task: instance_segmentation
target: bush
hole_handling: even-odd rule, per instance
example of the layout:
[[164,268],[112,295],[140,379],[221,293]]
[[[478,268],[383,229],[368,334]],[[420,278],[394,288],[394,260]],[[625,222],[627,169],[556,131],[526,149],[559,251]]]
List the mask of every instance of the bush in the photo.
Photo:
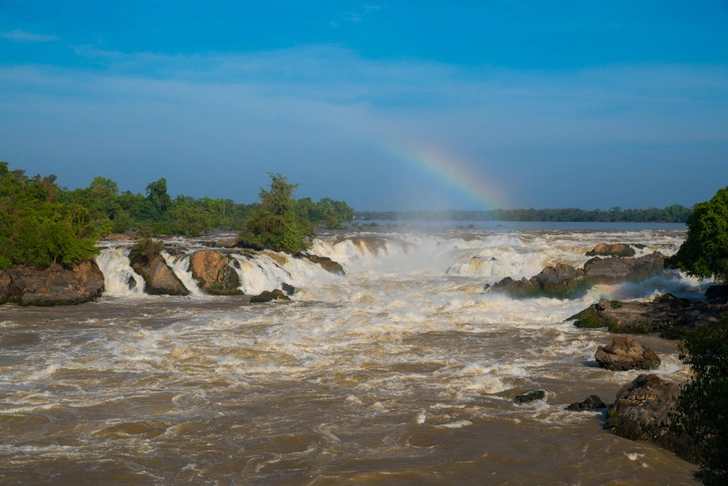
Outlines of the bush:
[[261,189],[260,195],[261,205],[255,209],[247,220],[244,229],[239,236],[239,243],[243,246],[258,249],[267,248],[294,254],[308,249],[313,235],[313,225],[305,219],[296,215],[294,209],[296,202],[292,195],[298,185],[289,183],[285,177],[279,174],[269,173],[271,180],[270,190]]
[[695,455],[699,458],[703,483],[710,485],[728,485],[728,318],[724,318],[721,325],[717,327],[703,326],[689,332],[681,346],[681,359],[690,366],[693,375],[682,389],[674,418],[677,432],[688,439],[693,446]]
[[702,279],[712,277],[724,283],[728,282],[728,187],[719,190],[710,201],[697,204],[693,209],[687,219],[688,235],[686,240],[675,255],[665,260],[665,265],[670,268],[677,268]]
[[132,254],[135,260],[147,263],[164,250],[164,245],[160,242],[147,237],[145,237],[137,241],[132,247]]

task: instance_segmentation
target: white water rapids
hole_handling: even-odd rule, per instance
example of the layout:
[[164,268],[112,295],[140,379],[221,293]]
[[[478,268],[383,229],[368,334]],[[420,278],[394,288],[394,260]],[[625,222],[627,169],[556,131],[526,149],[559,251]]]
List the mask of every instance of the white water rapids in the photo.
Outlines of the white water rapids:
[[[455,231],[426,234],[327,234],[316,240],[311,252],[341,262],[348,275],[337,276],[306,260],[272,252],[231,255],[238,263],[242,290],[248,295],[279,288],[285,283],[296,287],[293,302],[246,305],[242,297],[209,297],[197,289],[185,255],[164,257],[192,293],[188,298],[144,295],[143,280],[130,269],[126,249],[109,243],[97,260],[106,278],[107,293],[98,303],[47,310],[0,306],[1,431],[0,476],[7,483],[112,484],[607,484],[693,484],[691,466],[653,444],[626,440],[601,430],[601,414],[566,412],[564,406],[596,393],[609,403],[621,385],[635,378],[639,372],[611,372],[596,367],[592,360],[597,346],[610,343],[612,336],[602,329],[578,329],[564,320],[602,298],[648,299],[665,292],[698,298],[706,285],[677,274],[634,284],[595,287],[582,299],[512,299],[482,289],[506,276],[530,277],[551,263],[584,264],[586,252],[602,241],[645,244],[637,256],[657,251],[672,255],[685,237],[684,231]],[[653,336],[638,337],[663,358],[657,375],[683,382],[688,372],[677,356],[676,344]],[[547,390],[547,400],[519,406],[510,401],[514,395],[538,388]],[[177,241],[189,253],[201,247],[195,242]]]

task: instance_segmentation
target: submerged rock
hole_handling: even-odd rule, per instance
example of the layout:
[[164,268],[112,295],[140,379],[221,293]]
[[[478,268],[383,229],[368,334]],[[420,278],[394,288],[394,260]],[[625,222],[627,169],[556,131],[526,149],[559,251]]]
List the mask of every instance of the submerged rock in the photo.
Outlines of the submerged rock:
[[630,257],[634,256],[636,253],[634,249],[630,245],[621,243],[608,245],[605,243],[600,243],[591,250],[586,253],[586,256],[607,256]]
[[580,402],[575,402],[566,407],[566,410],[573,411],[593,411],[601,409],[606,409],[607,405],[603,402],[599,396],[595,395],[591,395]]
[[535,390],[517,396],[512,399],[516,403],[527,403],[538,400],[544,400],[546,396],[546,392],[543,390]]
[[102,295],[105,283],[104,276],[95,261],[92,260],[66,266],[54,263],[45,269],[39,269],[35,267],[23,265],[16,265],[0,272],[0,304],[9,300],[16,301],[22,305],[45,306],[68,305],[78,304],[94,300]]
[[144,289],[145,293],[152,295],[180,295],[184,296],[189,295],[189,291],[174,273],[167,265],[163,257],[159,254],[155,254],[147,256],[141,254],[133,250],[129,256],[131,265],[135,272],[142,276],[146,284]]
[[666,294],[655,299],[651,302],[626,302],[602,300],[568,319],[573,320],[576,327],[585,328],[594,328],[607,327],[610,332],[618,333],[639,334],[659,332],[663,338],[673,339],[680,338],[686,331],[705,324],[711,325],[718,324],[722,313],[728,311],[728,304],[684,299],[679,299],[670,294]]
[[216,252],[208,250],[201,250],[194,253],[190,256],[190,271],[202,290],[206,293],[214,295],[238,295],[243,293],[239,289],[240,281],[237,273],[230,263],[230,259]]
[[288,296],[284,294],[282,290],[277,289],[272,291],[264,291],[260,294],[252,297],[250,300],[251,303],[262,303],[269,302],[275,300],[291,300]]
[[596,257],[588,261],[584,266],[584,277],[591,284],[615,284],[628,281],[643,280],[660,274],[664,272],[664,261],[666,257],[659,252],[653,252],[652,254],[637,258],[628,258],[612,257],[603,259]]
[[643,374],[624,386],[618,391],[615,402],[608,409],[604,427],[618,435],[629,439],[653,441],[683,457],[690,456],[684,441],[679,439],[671,429],[671,414],[675,408],[679,394],[677,385],[663,380],[654,374]]
[[614,371],[625,371],[633,369],[649,370],[656,369],[660,366],[661,361],[657,355],[648,347],[642,345],[632,338],[628,336],[622,337],[615,337],[610,345],[604,347],[600,346],[595,355],[596,362],[603,368]]

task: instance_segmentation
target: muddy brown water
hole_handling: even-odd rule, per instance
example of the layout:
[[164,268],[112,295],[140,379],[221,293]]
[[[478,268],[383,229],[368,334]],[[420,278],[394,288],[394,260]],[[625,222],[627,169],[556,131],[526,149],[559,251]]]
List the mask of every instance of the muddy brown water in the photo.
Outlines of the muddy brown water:
[[[406,274],[363,271],[339,280],[324,280],[305,301],[249,305],[245,297],[102,299],[95,303],[63,308],[23,308],[13,305],[0,306],[0,481],[4,484],[137,484],[426,485],[512,484],[635,485],[696,484],[692,475],[696,468],[654,443],[629,441],[602,430],[602,413],[564,411],[565,406],[594,393],[611,402],[619,388],[640,373],[602,371],[592,360],[597,346],[610,343],[612,336],[603,330],[579,330],[563,320],[599,297],[592,295],[572,302],[549,299],[518,301],[481,292],[472,278],[433,272]],[[688,373],[677,357],[677,344],[651,335],[638,337],[664,359],[658,374],[679,383]],[[546,400],[518,406],[511,398],[532,389],[545,389]]]

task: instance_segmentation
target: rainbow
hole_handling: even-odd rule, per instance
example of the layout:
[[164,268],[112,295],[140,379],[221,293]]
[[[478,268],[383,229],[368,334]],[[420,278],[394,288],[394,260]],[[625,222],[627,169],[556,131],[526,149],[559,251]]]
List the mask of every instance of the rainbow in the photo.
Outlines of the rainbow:
[[502,189],[485,177],[480,171],[476,169],[476,165],[463,158],[450,154],[439,148],[431,147],[405,147],[400,146],[394,150],[395,155],[402,161],[425,176],[437,185],[443,186],[468,199],[480,209],[492,209],[509,207]]

